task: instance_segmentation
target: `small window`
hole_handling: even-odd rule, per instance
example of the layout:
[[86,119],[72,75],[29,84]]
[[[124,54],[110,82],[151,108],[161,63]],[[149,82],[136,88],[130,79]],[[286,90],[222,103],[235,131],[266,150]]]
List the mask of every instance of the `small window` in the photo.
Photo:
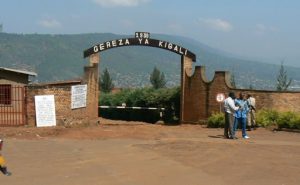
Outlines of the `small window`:
[[11,103],[11,85],[7,84],[2,85],[1,83],[0,86],[0,104],[5,105],[10,105]]

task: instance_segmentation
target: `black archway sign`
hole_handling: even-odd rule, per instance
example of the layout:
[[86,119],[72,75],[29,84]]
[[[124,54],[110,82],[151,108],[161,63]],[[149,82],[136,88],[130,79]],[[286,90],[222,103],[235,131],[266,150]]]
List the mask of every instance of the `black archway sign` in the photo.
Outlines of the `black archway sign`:
[[109,49],[126,46],[145,46],[154,47],[167,50],[183,56],[185,56],[192,59],[192,61],[196,62],[196,55],[187,49],[176,44],[174,44],[170,42],[161,40],[153,39],[150,38],[150,33],[144,32],[136,32],[135,34],[135,38],[126,38],[113,40],[94,45],[94,46],[84,51],[84,58],[88,57],[92,55],[106,50]]
[[[196,61],[196,55],[187,49],[183,47],[173,43],[166,41],[154,39],[150,39],[150,33],[146,32],[136,32],[134,38],[129,38],[117,39],[97,44],[90,48],[84,51],[84,58],[89,57],[90,66],[94,66],[98,66],[100,60],[100,55],[96,54],[109,49],[126,46],[143,46],[154,47],[167,50],[175,53],[181,55],[181,87],[180,110],[180,123],[189,122],[185,118],[190,114],[189,105],[186,100],[191,98],[189,94],[186,93],[186,90],[189,90],[190,86],[186,85],[188,77],[191,77],[192,73],[192,63]],[[98,84],[99,79],[97,75],[95,78],[96,87]],[[98,75],[98,71],[95,73]],[[95,69],[98,70],[98,67]]]

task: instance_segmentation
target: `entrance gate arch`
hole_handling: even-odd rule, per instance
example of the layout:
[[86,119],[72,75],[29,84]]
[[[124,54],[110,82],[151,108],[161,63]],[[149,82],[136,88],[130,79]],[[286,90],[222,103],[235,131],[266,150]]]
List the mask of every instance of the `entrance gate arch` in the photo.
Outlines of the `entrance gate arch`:
[[[154,47],[167,50],[176,54],[181,55],[181,88],[180,109],[180,123],[188,122],[185,119],[185,109],[188,107],[185,104],[185,100],[186,94],[185,90],[186,80],[186,76],[190,77],[192,74],[192,63],[196,61],[196,55],[187,49],[183,47],[173,43],[167,41],[154,39],[150,39],[150,33],[146,32],[136,32],[135,37],[131,38],[116,39],[97,44],[90,48],[85,50],[83,54],[84,58],[89,57],[89,61],[90,65],[98,65],[100,61],[100,57],[99,53],[109,49],[126,46],[143,46]],[[98,82],[95,83],[98,84]]]

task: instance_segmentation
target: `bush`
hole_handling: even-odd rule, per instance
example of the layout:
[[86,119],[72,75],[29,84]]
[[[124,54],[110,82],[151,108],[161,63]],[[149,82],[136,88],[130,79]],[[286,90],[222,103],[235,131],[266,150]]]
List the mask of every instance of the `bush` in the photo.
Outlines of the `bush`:
[[300,115],[299,113],[291,112],[292,111],[286,112],[279,112],[272,110],[268,110],[264,109],[259,111],[258,111],[256,115],[256,121],[259,125],[263,127],[267,127],[272,125],[276,125],[279,129],[283,128],[296,129],[300,129]]
[[[167,123],[171,123],[178,122],[179,118],[180,110],[180,90],[179,86],[174,88],[166,88],[156,89],[150,88],[128,89],[122,90],[121,92],[114,94],[101,94],[99,102],[100,105],[113,106],[119,106],[123,104],[121,103],[126,103],[126,106],[131,107],[133,106],[138,107],[150,107],[165,108],[163,116],[163,120]],[[143,121],[150,122],[154,122],[159,120],[159,111],[144,110],[143,112],[136,110],[119,110],[108,110],[100,109],[101,116],[111,119],[130,120]],[[124,117],[125,113],[127,116]]]
[[213,113],[208,119],[207,127],[210,128],[224,128],[225,122],[225,120],[224,113]]
[[279,113],[278,112],[274,110],[269,110],[263,109],[259,111],[258,111],[256,115],[256,121],[259,126],[266,127],[276,124],[277,120],[279,116]]
[[290,126],[293,126],[290,128],[299,129],[300,129],[300,115],[298,115],[300,114],[296,115],[296,117],[294,117],[291,121]]
[[280,114],[277,121],[276,122],[278,126],[278,128],[289,128],[290,126],[291,121],[293,118],[294,117],[297,115],[291,112],[283,112],[285,113],[280,113]]
[[278,128],[287,128],[296,129],[300,129],[300,115],[297,114],[293,112],[283,112],[282,114],[281,112],[277,121]]
[[114,94],[106,93],[101,93],[100,96],[99,103],[100,105],[113,106],[119,106],[123,104],[121,103],[126,103],[126,101],[128,98],[130,91],[126,90],[123,90],[119,93]]

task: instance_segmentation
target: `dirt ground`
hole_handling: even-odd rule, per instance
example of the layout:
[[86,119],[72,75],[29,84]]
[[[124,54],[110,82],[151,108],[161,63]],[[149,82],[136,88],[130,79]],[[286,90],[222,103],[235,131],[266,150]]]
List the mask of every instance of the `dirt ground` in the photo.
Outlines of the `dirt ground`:
[[247,140],[241,138],[241,131],[238,132],[239,140],[222,139],[223,129],[208,129],[198,125],[165,126],[157,124],[153,125],[136,122],[111,121],[100,119],[100,125],[80,128],[65,128],[61,127],[49,128],[0,128],[0,134],[5,140],[2,153],[6,159],[8,168],[13,174],[9,177],[0,174],[0,184],[7,185],[132,185],[239,185],[300,185],[300,133],[282,132],[275,132],[264,129],[259,129],[248,133],[251,138]]

